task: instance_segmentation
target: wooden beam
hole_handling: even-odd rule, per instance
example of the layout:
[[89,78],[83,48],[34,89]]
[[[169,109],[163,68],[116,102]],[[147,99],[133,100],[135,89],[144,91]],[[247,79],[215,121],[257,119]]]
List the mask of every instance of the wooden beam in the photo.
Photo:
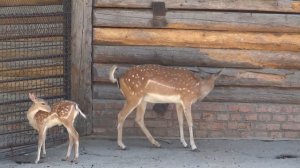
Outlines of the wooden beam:
[[34,88],[27,90],[18,90],[16,95],[16,92],[4,92],[1,90],[0,96],[3,97],[7,98],[6,99],[2,101],[7,102],[21,100],[27,100],[28,98],[28,93],[31,92],[36,93],[40,93],[39,96],[51,97],[56,96],[60,96],[65,94],[64,89],[64,87],[60,86],[52,86],[54,87],[46,88]]
[[151,46],[161,46],[184,47],[218,48],[243,49],[267,50],[294,51],[300,51],[300,34],[298,33],[293,34],[283,33],[252,33],[234,32],[212,31],[190,30],[180,30],[158,29],[135,29],[113,28],[94,28],[94,32],[93,36],[94,44],[131,45],[137,45],[142,46],[146,45]]
[[[234,0],[236,1],[228,0],[220,0],[216,1],[206,0],[164,0],[167,9],[189,9],[212,10],[235,10],[239,11],[243,10],[250,11],[256,11],[277,12],[281,12],[300,13],[300,2],[292,0],[250,0],[252,1],[246,0]],[[151,4],[153,0],[94,0],[94,6],[97,7],[120,8],[151,8]]]
[[0,34],[0,39],[3,40],[16,39],[29,38],[33,37],[32,38],[40,37],[63,36],[63,24],[61,23],[52,23],[50,24],[34,24],[14,25],[0,25],[0,30],[7,30],[6,33],[2,34]]
[[[10,82],[0,83],[0,90],[3,92],[10,92],[14,91],[31,90],[37,88],[43,87],[44,88],[50,88],[56,86],[61,86],[63,83],[63,78],[59,78],[55,77],[56,78],[50,78],[50,77],[46,79],[42,79],[24,80],[20,80]],[[0,78],[1,80],[3,79],[1,78]]]
[[[266,87],[270,87],[299,88],[300,90],[300,72],[296,70],[268,69],[236,69],[226,68],[223,73],[221,77],[217,80],[216,85],[219,86],[241,86],[262,87],[262,86]],[[102,83],[110,83],[109,76],[109,71],[112,65],[113,64],[93,64],[93,81]],[[199,68],[204,72],[199,72],[203,77],[208,74],[215,73],[221,69],[217,68],[203,68]],[[131,66],[120,65],[118,70],[114,76],[119,77]],[[186,67],[184,68],[196,71],[199,69],[194,67]]]
[[16,59],[26,59],[24,60],[33,59],[43,59],[51,57],[52,58],[56,56],[63,55],[63,46],[43,46],[39,47],[35,47],[29,48],[25,52],[23,48],[13,49],[9,49],[5,50],[5,49],[0,50],[0,58],[2,61]]
[[25,6],[42,5],[59,5],[63,3],[63,0],[0,0],[0,7],[11,6]]
[[33,78],[47,76],[52,76],[63,75],[63,66],[61,65],[54,65],[50,66],[38,67],[34,67],[23,69],[25,68],[15,69],[6,69],[0,71],[0,77],[16,77]]
[[28,48],[31,50],[33,50],[44,47],[50,47],[48,48],[63,46],[63,37],[61,36],[50,36],[48,37],[30,38],[11,39],[11,40],[0,41],[0,49],[3,50],[3,49],[5,50],[4,52],[8,50],[12,50],[19,49],[19,46],[21,46],[24,48]]
[[273,51],[242,50],[226,49],[214,49],[192,48],[157,47],[139,46],[104,46],[94,45],[93,54],[93,60],[95,63],[118,64],[156,64],[178,66],[197,66],[242,68],[267,68],[290,69],[300,69],[300,61],[299,52]]
[[[300,100],[300,89],[284,88],[260,87],[215,87],[214,90],[202,101],[209,102],[225,102],[248,103],[267,103],[288,104],[299,104]],[[117,85],[105,84],[96,84],[93,88],[93,99],[104,99],[123,100],[124,98],[119,89]]]
[[80,120],[81,132],[86,135],[92,132],[91,118],[92,118],[92,81],[91,83],[92,78],[91,74],[92,50],[92,0],[72,0],[72,28],[71,59],[71,98],[79,104],[82,110],[88,117],[88,121],[84,121]]
[[38,16],[34,17],[22,17],[4,18],[0,18],[0,25],[7,25],[24,24],[43,24],[58,23],[62,23],[63,21],[63,16]]
[[[281,33],[286,32],[300,32],[300,15],[292,14],[276,14],[231,12],[196,11],[169,10],[166,15],[166,19],[168,23],[164,28],[181,29],[190,29],[211,30],[234,31],[266,32],[277,32]],[[97,8],[99,9],[94,10],[93,16],[94,26],[101,27],[147,28],[156,28],[152,24],[153,15],[151,10],[117,9]]]

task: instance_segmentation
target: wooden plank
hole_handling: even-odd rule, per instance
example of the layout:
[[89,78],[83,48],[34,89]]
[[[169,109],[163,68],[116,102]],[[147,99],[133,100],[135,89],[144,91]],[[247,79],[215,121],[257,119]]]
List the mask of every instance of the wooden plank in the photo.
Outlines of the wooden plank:
[[28,68],[24,69],[20,68],[21,69],[11,69],[1,70],[0,73],[0,77],[18,77],[27,78],[38,77],[51,76],[63,75],[63,66],[61,65],[53,65],[53,66],[35,67]]
[[38,58],[30,60],[21,60],[7,61],[3,64],[0,64],[0,71],[5,71],[17,68],[20,69],[24,69],[34,67],[38,67],[62,65],[64,61],[64,59],[63,57],[59,57],[55,58],[56,57],[52,58],[46,58],[38,59]]
[[268,68],[291,69],[300,69],[300,52],[270,51],[242,50],[226,49],[214,49],[192,48],[155,47],[127,46],[104,46],[94,45],[93,54],[93,60],[95,63],[120,64],[155,64],[179,66],[199,66],[242,68]]
[[13,49],[9,49],[5,50],[6,49],[0,50],[0,59],[1,61],[19,59],[27,59],[25,60],[32,59],[40,59],[62,55],[64,54],[63,50],[63,46],[47,46],[47,45],[45,46],[36,47],[30,48],[26,48],[26,50],[24,50],[24,48]]
[[[62,86],[63,84],[63,78],[48,78],[46,79],[40,79],[26,80],[16,81],[10,82],[0,83],[0,90],[3,92],[8,92],[26,90],[32,90],[32,89],[41,87],[45,88],[49,88],[55,86]],[[1,78],[0,80],[1,82]]]
[[62,17],[64,16],[37,16],[35,17],[22,17],[4,18],[0,18],[0,25],[7,25],[24,24],[43,24],[58,23],[62,23],[64,18]]
[[[248,87],[216,87],[203,101],[208,102],[225,102],[248,103],[266,103],[289,104],[299,104],[300,100],[300,89],[286,89],[282,88],[262,87],[254,87],[256,88]],[[106,99],[123,100],[124,98],[117,86],[118,85],[104,84],[95,84],[93,88],[93,99]]]
[[[171,9],[191,9],[212,10],[210,9],[217,10],[234,10],[241,11],[239,10],[254,11],[279,12],[283,12],[300,13],[300,2],[292,0],[254,0],[248,1],[250,0],[234,0],[236,1],[228,0],[220,0],[216,1],[206,0],[163,0],[166,4],[166,8]],[[94,0],[94,6],[97,7],[123,8],[151,8],[151,4],[153,0]]]
[[25,6],[42,5],[59,5],[63,3],[63,0],[0,0],[0,7],[9,6]]
[[[250,86],[255,87],[260,86],[271,87],[300,88],[300,71],[295,70],[269,69],[236,69],[226,68],[223,73],[221,77],[217,80],[216,85],[219,86]],[[99,82],[110,83],[109,78],[109,71],[112,65],[110,64],[93,64],[93,82]],[[208,74],[215,73],[221,69],[218,68],[205,68],[201,67],[202,72],[198,75],[204,77]],[[120,77],[127,69],[131,66],[119,65],[119,68],[115,75]],[[185,67],[185,68],[196,71],[199,69],[190,67]]]
[[71,98],[79,104],[82,110],[88,117],[88,121],[81,121],[81,126],[84,126],[80,129],[81,135],[92,134],[92,124],[91,120],[92,116],[92,89],[91,91],[92,83],[91,81],[92,79],[91,73],[92,51],[92,0],[82,0],[80,1],[72,1],[72,28],[71,35],[72,33],[71,50]]
[[151,46],[161,46],[184,47],[218,48],[243,49],[267,50],[294,51],[300,51],[300,34],[298,33],[293,34],[283,33],[256,33],[213,31],[189,30],[151,29],[136,29],[114,28],[94,28],[93,39],[95,44],[130,45],[135,45],[142,46],[146,45]]
[[7,102],[15,101],[20,100],[27,100],[28,98],[28,92],[38,93],[42,93],[39,95],[42,96],[47,97],[60,96],[65,94],[64,89],[64,87],[60,86],[53,86],[55,87],[45,88],[35,88],[28,90],[24,90],[16,92],[18,93],[12,92],[8,92],[6,93],[1,91],[0,93],[0,97],[6,99],[0,99],[0,103]]
[[[300,15],[292,14],[277,14],[255,13],[222,12],[192,11],[173,10],[169,10],[166,15],[166,17],[168,24],[163,28],[182,29],[190,29],[213,30],[240,31],[263,32],[277,32],[281,33],[286,32],[300,32]],[[152,24],[152,19],[153,17],[152,10],[117,9],[112,9],[101,8],[94,10],[93,16],[94,26],[107,27],[114,27],[147,28],[156,28]]]
[[17,39],[34,37],[45,36],[63,36],[63,24],[61,23],[53,23],[51,24],[34,24],[14,25],[0,25],[0,31],[4,31],[7,33],[0,34],[0,39],[2,40],[13,39]]
[[51,48],[52,47],[56,47],[63,46],[63,37],[61,36],[51,36],[47,37],[29,38],[16,39],[6,40],[0,41],[0,49],[4,51],[5,52],[9,50],[15,50],[17,51],[22,49],[25,50],[32,50],[40,48],[47,47]]

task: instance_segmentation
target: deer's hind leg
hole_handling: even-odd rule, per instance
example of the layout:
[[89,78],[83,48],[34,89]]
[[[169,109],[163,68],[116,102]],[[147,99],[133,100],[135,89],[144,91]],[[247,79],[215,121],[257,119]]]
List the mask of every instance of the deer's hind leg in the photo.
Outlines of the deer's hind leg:
[[125,104],[124,105],[123,109],[119,112],[118,117],[118,124],[117,128],[118,132],[118,145],[119,145],[121,149],[126,149],[126,147],[123,142],[122,138],[123,132],[123,125],[125,120],[130,113],[137,107],[141,100],[137,99],[132,99],[134,100],[127,100]]
[[62,161],[69,161],[70,160],[70,156],[72,149],[72,148],[74,144],[73,136],[69,133],[68,132],[69,136],[69,141],[67,153],[65,158],[62,159]]
[[73,122],[65,122],[64,125],[68,132],[69,136],[69,143],[67,152],[66,157],[64,160],[68,160],[70,159],[70,155],[73,147],[74,145],[74,157],[73,162],[78,163],[79,151],[79,135],[78,133],[73,126]]

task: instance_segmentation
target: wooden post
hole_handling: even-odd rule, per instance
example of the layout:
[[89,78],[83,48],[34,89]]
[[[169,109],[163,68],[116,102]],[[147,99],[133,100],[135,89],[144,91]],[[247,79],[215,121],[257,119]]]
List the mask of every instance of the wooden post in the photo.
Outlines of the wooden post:
[[92,88],[91,77],[92,49],[92,0],[72,0],[72,18],[71,23],[72,29],[71,34],[72,38],[71,45],[71,99],[77,102],[82,111],[88,116],[87,120],[80,119],[78,123],[80,135],[86,135],[92,133],[92,124],[91,120],[92,116],[92,93],[91,86]]

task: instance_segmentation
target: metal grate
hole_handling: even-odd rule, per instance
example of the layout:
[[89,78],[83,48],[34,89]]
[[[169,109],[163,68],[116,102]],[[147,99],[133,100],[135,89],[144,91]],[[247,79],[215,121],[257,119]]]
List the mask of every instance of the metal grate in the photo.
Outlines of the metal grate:
[[[60,99],[68,99],[70,94],[70,78],[69,74],[70,56],[70,37],[71,7],[71,0],[62,0],[52,4],[24,6],[22,2],[11,0],[8,6],[0,7],[0,157],[14,155],[29,151],[37,142],[37,134],[28,123],[26,116],[26,112],[31,104],[28,98],[28,92],[35,92],[38,96],[48,100],[50,104]],[[48,130],[47,145],[52,144],[60,141],[66,139],[66,133],[62,127],[56,127]],[[0,1],[0,6],[4,5]],[[24,0],[24,2],[33,0]]]

